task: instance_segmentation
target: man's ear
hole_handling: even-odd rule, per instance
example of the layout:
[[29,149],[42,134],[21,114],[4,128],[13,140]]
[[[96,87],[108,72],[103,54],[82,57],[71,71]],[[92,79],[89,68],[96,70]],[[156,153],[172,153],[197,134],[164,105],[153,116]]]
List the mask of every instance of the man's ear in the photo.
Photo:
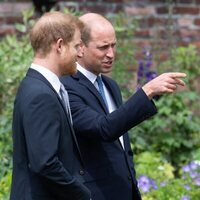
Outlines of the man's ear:
[[81,42],[78,48],[77,55],[79,58],[83,57],[84,53],[85,44],[84,46],[83,42]]
[[63,40],[64,39],[60,38],[56,41],[55,47],[57,52],[60,53],[62,52],[63,44]]

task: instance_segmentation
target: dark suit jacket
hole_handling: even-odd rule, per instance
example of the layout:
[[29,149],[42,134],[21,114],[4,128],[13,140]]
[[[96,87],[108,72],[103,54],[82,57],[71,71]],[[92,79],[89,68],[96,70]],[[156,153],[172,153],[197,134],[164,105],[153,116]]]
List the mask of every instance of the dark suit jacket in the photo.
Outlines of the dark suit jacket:
[[83,185],[82,181],[83,166],[79,149],[73,130],[62,102],[56,92],[47,80],[39,73],[33,69],[29,69],[26,76],[19,87],[14,106],[13,121],[13,141],[14,145],[13,156],[13,173],[10,200],[73,200],[77,199],[82,200],[90,200],[90,191]]
[[[93,200],[137,200],[141,199],[137,186],[137,185],[133,163],[133,154],[130,145],[129,138],[127,132],[128,130],[156,113],[156,109],[153,103],[149,101],[142,89],[137,92],[122,106],[122,99],[118,85],[112,80],[106,76],[102,76],[105,85],[109,91],[118,109],[110,114],[108,116],[108,111],[102,98],[94,86],[82,73],[78,72],[75,76],[68,77],[64,77],[60,80],[65,86],[69,94],[70,104],[72,112],[74,129],[77,137],[85,164],[86,172],[84,176],[86,185],[91,190]],[[123,134],[125,150],[123,150],[118,138]]]

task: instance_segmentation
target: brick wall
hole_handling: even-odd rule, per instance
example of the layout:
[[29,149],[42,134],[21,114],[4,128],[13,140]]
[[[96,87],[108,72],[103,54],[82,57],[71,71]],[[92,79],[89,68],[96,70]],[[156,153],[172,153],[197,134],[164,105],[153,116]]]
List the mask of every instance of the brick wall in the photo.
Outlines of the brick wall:
[[[159,52],[159,49],[166,50],[167,54],[167,49],[174,45],[181,45],[194,44],[200,47],[200,0],[171,0],[171,3],[169,7],[169,0],[72,0],[66,1],[57,1],[57,5],[58,9],[62,9],[65,7],[72,8],[77,11],[82,11],[86,12],[88,11],[100,13],[106,15],[110,15],[121,12],[125,13],[127,18],[135,20],[138,22],[138,27],[134,36],[135,43],[137,47],[150,46],[156,47]],[[15,33],[16,31],[14,25],[15,22],[21,22],[23,18],[21,14],[23,10],[31,8],[33,6],[32,1],[28,0],[10,0],[12,1],[0,0],[0,37],[10,33]],[[164,52],[162,56],[166,56]]]

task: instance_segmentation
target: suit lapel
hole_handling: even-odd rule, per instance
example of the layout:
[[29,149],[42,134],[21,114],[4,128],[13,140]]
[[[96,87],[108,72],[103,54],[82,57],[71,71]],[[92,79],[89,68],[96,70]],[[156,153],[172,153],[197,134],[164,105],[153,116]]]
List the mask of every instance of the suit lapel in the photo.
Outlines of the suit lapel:
[[122,104],[121,97],[120,93],[116,91],[119,89],[117,88],[116,87],[109,79],[109,78],[103,75],[102,74],[102,79],[106,87],[111,95],[114,102],[117,108]]
[[51,89],[57,97],[62,106],[63,109],[67,117],[68,123],[71,121],[68,119],[68,115],[66,110],[65,107],[65,106],[59,96],[55,89],[53,87],[45,77],[41,74],[35,70],[30,68],[27,73],[27,75],[35,78],[40,80],[46,84],[50,89],[51,87]]
[[[117,86],[116,88],[116,84],[115,86],[112,81],[109,81],[111,80],[107,77],[103,75],[102,74],[102,78],[104,83],[110,94],[111,95],[114,102],[116,106],[116,109],[120,107],[119,106],[123,105],[122,104],[122,99],[121,94],[118,88]],[[121,143],[119,139],[116,142],[117,146],[122,150],[123,148]],[[123,135],[122,134],[123,140],[124,141],[125,141],[125,136]],[[124,149],[126,146],[125,142],[124,143]]]
[[67,119],[67,121],[69,125],[71,132],[72,135],[75,143],[77,147],[82,164],[84,164],[80,150],[78,144],[74,131],[74,130],[71,123],[65,107],[65,106],[59,96],[57,92],[56,91],[45,77],[41,74],[35,70],[30,68],[29,69],[27,73],[27,76],[29,76],[33,77],[42,81],[49,87],[50,87],[57,97],[60,103],[61,104]]
[[[84,85],[98,100],[100,103],[100,104],[104,110],[106,114],[110,114],[109,113],[107,106],[106,106],[104,101],[94,85],[89,81],[87,77],[85,77],[82,73],[78,71],[77,74],[73,75],[72,77],[78,80],[80,84]],[[119,91],[117,94],[117,90],[119,90],[109,79],[108,77],[104,76],[102,76],[102,78],[106,87],[111,95],[115,103],[117,108],[121,105],[121,97]],[[121,151],[122,150],[122,146],[119,140],[119,139],[115,141],[115,143],[118,147]]]
[[106,114],[110,113],[108,111],[108,109],[103,99],[98,91],[94,85],[89,81],[87,77],[85,77],[82,73],[78,71],[76,75],[73,76],[74,78],[79,79],[79,83],[85,86],[86,88],[87,86],[88,91],[89,89],[91,93],[97,98],[99,102]]

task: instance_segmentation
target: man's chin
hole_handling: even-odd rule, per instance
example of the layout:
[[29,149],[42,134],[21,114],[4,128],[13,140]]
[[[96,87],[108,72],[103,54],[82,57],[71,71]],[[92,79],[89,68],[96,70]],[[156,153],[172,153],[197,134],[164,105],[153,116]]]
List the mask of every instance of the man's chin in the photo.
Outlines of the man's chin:
[[77,73],[77,69],[76,66],[72,68],[71,71],[68,72],[68,75],[75,75]]
[[112,71],[112,67],[110,68],[105,69],[101,72],[104,74],[108,74]]
[[76,64],[73,65],[73,66],[69,68],[69,66],[65,72],[65,75],[75,75],[77,72]]
[[71,73],[70,75],[75,75],[77,73],[77,69],[75,68]]

